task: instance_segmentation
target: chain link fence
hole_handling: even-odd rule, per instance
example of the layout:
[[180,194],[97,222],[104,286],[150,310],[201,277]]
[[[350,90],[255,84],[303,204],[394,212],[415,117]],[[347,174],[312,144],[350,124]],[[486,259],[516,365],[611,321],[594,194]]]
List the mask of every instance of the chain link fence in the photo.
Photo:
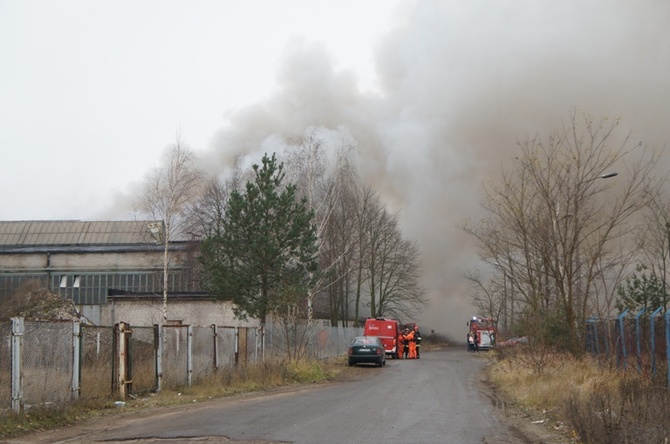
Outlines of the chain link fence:
[[97,398],[102,399],[108,397],[112,390],[114,385],[113,370],[114,366],[111,357],[114,356],[114,329],[107,327],[83,326],[81,330],[81,365],[80,392],[84,394],[88,398],[93,399]]
[[269,324],[264,327],[200,326],[130,326],[122,323],[112,327],[91,326],[69,321],[39,321],[14,318],[10,321],[0,322],[0,334],[2,341],[0,352],[0,413],[17,412],[34,407],[57,407],[77,399],[103,399],[138,395],[167,388],[176,388],[198,384],[218,372],[239,368],[268,359],[322,359],[345,355],[350,339],[363,333],[360,328],[331,327],[322,325],[295,325]]
[[67,321],[59,322],[26,321],[23,337],[21,392],[25,407],[58,405],[70,400],[72,396],[73,386],[73,332],[72,323]]
[[129,363],[129,381],[131,385],[130,393],[137,395],[157,390],[156,375],[157,370],[156,363],[156,354],[158,349],[157,345],[156,330],[154,327],[141,327],[133,326],[129,336],[129,349],[128,353]]
[[0,412],[5,412],[9,410],[11,406],[12,390],[12,321],[0,321],[0,336],[2,340],[2,346],[0,349]]

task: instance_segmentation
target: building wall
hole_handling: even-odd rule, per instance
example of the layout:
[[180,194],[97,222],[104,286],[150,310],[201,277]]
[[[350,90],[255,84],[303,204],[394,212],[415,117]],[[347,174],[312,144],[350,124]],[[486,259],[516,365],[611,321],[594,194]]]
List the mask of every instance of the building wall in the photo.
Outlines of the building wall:
[[[1,269],[5,271],[34,270],[44,270],[48,268],[52,270],[64,270],[79,269],[83,270],[98,269],[103,270],[126,269],[130,268],[137,269],[157,268],[162,270],[163,252],[124,252],[96,253],[86,252],[84,253],[27,253],[5,254],[1,256],[2,262]],[[181,259],[179,255],[171,253],[172,262],[180,263]]]
[[[182,300],[168,301],[168,322],[179,322],[184,325],[203,326],[217,325],[222,326],[254,327],[258,325],[258,321],[252,319],[245,321],[236,319],[233,312],[233,304],[229,301],[221,301],[209,299],[200,299],[196,300]],[[163,307],[162,298],[125,299],[110,298],[107,305],[100,306],[100,326],[110,326],[120,322],[125,322],[135,326],[149,326],[163,323]]]
[[[136,269],[157,268],[162,269],[162,262],[163,258],[162,253],[152,252],[117,252],[113,253],[86,253],[64,254],[51,254],[51,269],[103,269],[107,270],[132,268]],[[174,259],[174,254],[170,256]]]
[[47,267],[49,259],[45,253],[21,253],[19,254],[5,254],[1,256],[2,264],[2,270],[25,270],[44,269]]

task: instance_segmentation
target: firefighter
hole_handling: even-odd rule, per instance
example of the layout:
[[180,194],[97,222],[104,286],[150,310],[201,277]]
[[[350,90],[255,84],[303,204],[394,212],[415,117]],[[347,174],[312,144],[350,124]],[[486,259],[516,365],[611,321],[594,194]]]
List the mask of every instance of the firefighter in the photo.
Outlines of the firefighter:
[[475,336],[473,332],[469,332],[467,337],[468,345],[468,351],[470,352],[474,352],[475,350]]
[[409,330],[406,336],[408,342],[409,348],[409,359],[416,359],[416,349],[415,334],[414,330]]
[[405,352],[404,349],[405,349],[404,344],[404,337],[402,331],[399,331],[397,339],[396,348],[396,358],[398,359],[402,359]]
[[403,358],[405,359],[409,359],[408,355],[409,353],[409,339],[408,337],[409,329],[405,328],[403,331]]
[[418,327],[419,326],[415,326],[415,332],[416,354],[416,358],[420,360],[420,354],[421,334]]

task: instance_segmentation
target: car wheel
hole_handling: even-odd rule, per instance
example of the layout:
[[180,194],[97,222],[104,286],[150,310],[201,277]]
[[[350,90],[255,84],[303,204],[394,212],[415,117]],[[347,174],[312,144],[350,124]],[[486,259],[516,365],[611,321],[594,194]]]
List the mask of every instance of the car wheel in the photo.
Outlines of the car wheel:
[[351,366],[349,367],[354,366],[354,362],[350,361],[349,360],[348,365]]

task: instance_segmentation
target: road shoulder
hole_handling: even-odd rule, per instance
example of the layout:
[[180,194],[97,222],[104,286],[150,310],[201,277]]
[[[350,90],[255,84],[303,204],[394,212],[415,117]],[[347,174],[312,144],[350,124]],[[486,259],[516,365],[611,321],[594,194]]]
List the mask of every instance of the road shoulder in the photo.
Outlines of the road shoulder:
[[479,388],[482,393],[489,398],[495,409],[496,416],[500,423],[506,425],[512,437],[491,438],[485,444],[500,444],[511,442],[530,444],[574,444],[580,442],[570,436],[569,430],[565,424],[552,418],[544,412],[525,409],[501,393],[487,377],[485,369],[480,373]]

